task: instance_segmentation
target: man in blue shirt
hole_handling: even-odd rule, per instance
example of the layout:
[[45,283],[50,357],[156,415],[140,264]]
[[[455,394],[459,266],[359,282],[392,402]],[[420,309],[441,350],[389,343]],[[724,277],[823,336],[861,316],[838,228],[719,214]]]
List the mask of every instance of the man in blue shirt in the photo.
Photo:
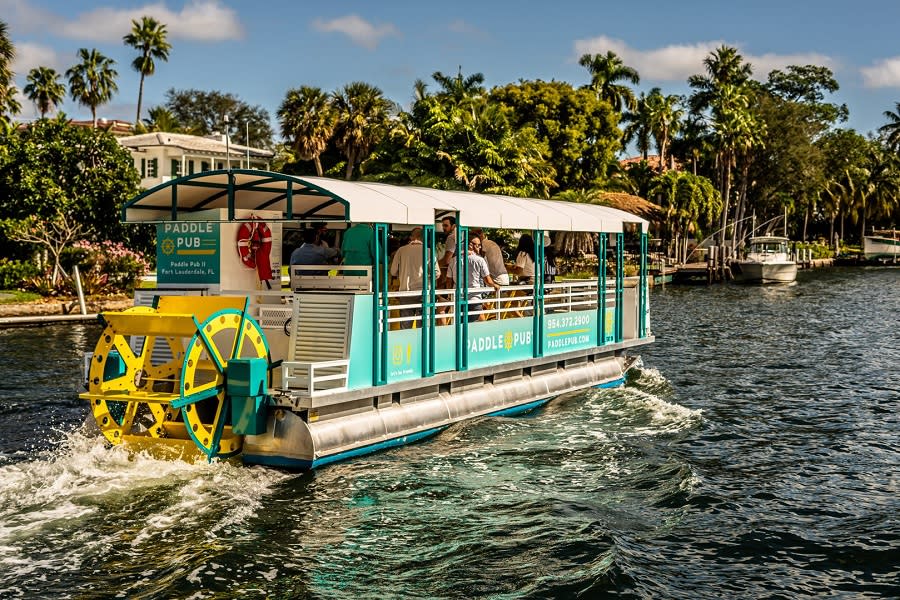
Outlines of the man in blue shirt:
[[[308,229],[303,231],[303,237],[304,243],[292,252],[290,259],[290,265],[321,265],[330,263],[340,254],[337,249],[323,247],[317,243],[318,235],[317,229]],[[300,274],[307,275],[325,275],[328,271],[305,271]]]

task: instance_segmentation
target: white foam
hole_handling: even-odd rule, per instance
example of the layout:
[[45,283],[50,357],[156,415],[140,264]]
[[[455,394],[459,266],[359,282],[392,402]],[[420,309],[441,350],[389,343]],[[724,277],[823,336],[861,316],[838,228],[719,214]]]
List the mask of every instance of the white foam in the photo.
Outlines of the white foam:
[[[109,448],[102,438],[70,432],[56,450],[36,460],[0,465],[0,570],[14,575],[16,579],[45,572],[78,570],[111,544],[121,543],[119,528],[99,535],[90,525],[99,519],[120,518],[124,515],[100,513],[112,505],[127,505],[146,490],[159,488],[173,500],[129,526],[138,528],[129,544],[141,554],[148,544],[163,539],[175,528],[199,526],[212,510],[216,513],[215,525],[206,534],[212,536],[255,515],[265,497],[277,483],[291,476],[282,472],[259,468],[246,468],[236,463],[157,459],[145,453],[130,453],[121,447]],[[41,545],[60,549],[59,553],[40,550]]]

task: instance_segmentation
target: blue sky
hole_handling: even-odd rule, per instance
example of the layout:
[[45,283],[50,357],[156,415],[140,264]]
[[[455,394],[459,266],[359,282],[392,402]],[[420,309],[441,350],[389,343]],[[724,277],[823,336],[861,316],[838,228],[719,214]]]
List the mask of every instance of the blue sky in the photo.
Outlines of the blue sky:
[[[6,21],[18,55],[13,65],[20,90],[30,67],[51,66],[62,72],[72,65],[79,47],[96,48],[117,62],[119,93],[97,116],[133,121],[139,80],[129,64],[135,55],[120,42],[135,18],[149,14],[166,23],[173,48],[170,57],[145,84],[144,108],[162,103],[168,88],[230,91],[251,104],[264,106],[273,116],[287,89],[310,84],[331,91],[358,79],[379,86],[391,100],[408,105],[416,77],[430,82],[434,70],[453,75],[461,65],[464,75],[482,72],[489,87],[524,79],[563,80],[579,86],[588,82],[588,72],[576,63],[581,53],[614,51],[641,74],[640,91],[660,86],[666,94],[687,94],[686,77],[703,71],[702,59],[721,44],[735,46],[754,67],[754,76],[763,81],[770,70],[793,64],[816,64],[831,67],[842,88],[830,100],[849,105],[849,126],[867,134],[886,122],[882,114],[900,102],[900,1],[770,0],[744,1],[627,2],[560,0],[553,2],[458,0],[454,2],[371,1],[199,0],[120,1],[0,0],[0,18]],[[89,118],[89,111],[68,101],[61,107],[70,117]],[[36,115],[32,104],[22,98],[24,119]]]

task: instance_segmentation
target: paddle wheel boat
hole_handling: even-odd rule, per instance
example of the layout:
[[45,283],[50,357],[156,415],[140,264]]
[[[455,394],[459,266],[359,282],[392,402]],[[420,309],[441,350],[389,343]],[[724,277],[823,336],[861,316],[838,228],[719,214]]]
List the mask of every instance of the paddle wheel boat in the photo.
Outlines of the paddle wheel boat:
[[[80,395],[91,407],[90,418],[109,442],[185,457],[199,453],[210,460],[237,456],[245,463],[303,470],[428,437],[461,420],[490,415],[508,415],[531,410],[559,395],[584,388],[622,386],[632,350],[653,341],[649,326],[646,220],[601,206],[288,175],[254,170],[218,170],[170,180],[133,198],[123,209],[123,221],[157,227],[157,280],[154,289],[136,289],[134,308],[100,315],[104,329],[93,352],[85,356],[85,392]],[[466,290],[468,229],[476,226],[529,232],[538,241],[549,231],[596,233],[600,265],[595,277],[544,284],[541,243],[535,248],[535,284]],[[422,263],[430,266],[437,258],[435,226],[445,215],[456,218],[456,272],[463,274],[453,288],[438,290],[433,270],[425,268],[421,290],[400,292],[388,289],[388,236],[422,227]],[[282,285],[282,236],[291,229],[323,226],[340,233],[352,223],[371,226],[373,259],[370,265],[290,266],[287,288]],[[624,277],[625,235],[636,237],[641,248],[639,276]],[[484,299],[469,306],[472,292],[484,292]]]

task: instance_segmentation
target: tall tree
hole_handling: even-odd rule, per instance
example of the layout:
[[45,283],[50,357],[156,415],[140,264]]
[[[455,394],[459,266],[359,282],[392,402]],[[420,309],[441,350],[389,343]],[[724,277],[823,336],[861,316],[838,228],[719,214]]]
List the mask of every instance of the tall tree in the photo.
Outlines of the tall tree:
[[[216,91],[209,92],[193,89],[182,90],[168,89],[165,106],[182,126],[192,131],[197,135],[208,135],[225,131],[233,142],[260,148],[271,148],[273,135],[268,111],[260,106],[251,106],[233,94]],[[227,114],[230,123],[226,124],[224,118]]]
[[851,202],[846,172],[849,167],[863,168],[866,162],[871,142],[862,135],[850,129],[838,129],[827,133],[815,142],[822,154],[824,162],[823,171],[825,178],[821,193],[824,208],[830,221],[829,241],[834,239],[836,220],[839,226],[837,233],[844,239],[844,221],[851,211]]
[[433,72],[432,77],[441,89],[434,95],[450,105],[458,106],[462,105],[472,109],[472,105],[482,99],[485,92],[483,85],[484,77],[483,73],[475,73],[467,77],[463,77],[460,67],[455,77],[448,76],[439,71]]
[[752,73],[752,66],[745,61],[735,48],[722,45],[703,60],[706,75],[691,75],[687,81],[694,90],[689,99],[690,110],[694,113],[701,113],[709,108],[713,103],[721,88],[727,85],[741,87],[749,80]]
[[123,37],[124,44],[136,49],[139,53],[132,63],[132,67],[140,74],[140,81],[135,124],[139,124],[141,117],[141,111],[145,77],[155,74],[156,65],[155,60],[167,62],[171,45],[167,40],[166,26],[149,16],[142,16],[140,22],[132,20],[132,31]]
[[[711,132],[710,141],[716,154],[718,184],[722,199],[720,245],[725,246],[734,171],[739,157],[750,157],[748,150],[759,140],[756,131],[757,124],[750,109],[750,100],[748,84],[753,69],[733,47],[721,46],[704,59],[705,75],[692,75],[687,82],[694,90],[689,99],[689,105],[695,117],[704,117]],[[746,171],[746,164],[739,171]]]
[[376,145],[387,134],[389,111],[393,104],[386,99],[379,88],[363,82],[352,82],[333,94],[334,106],[337,112],[337,121],[335,131],[335,143],[347,159],[345,178],[351,179],[355,167],[368,157]]
[[645,100],[649,117],[650,128],[656,143],[659,155],[659,173],[666,171],[666,164],[667,152],[672,139],[680,129],[683,112],[680,106],[681,97],[676,95],[663,95],[660,88],[653,88]]
[[580,65],[587,68],[591,75],[591,82],[590,87],[595,90],[600,98],[610,103],[616,112],[622,113],[626,108],[632,110],[637,106],[634,92],[627,86],[620,82],[629,82],[636,85],[640,83],[640,76],[634,68],[627,66],[613,51],[608,51],[606,55],[598,54],[594,55],[584,54],[579,60]]
[[23,91],[26,95],[35,105],[41,113],[41,118],[45,118],[46,114],[61,104],[65,97],[65,87],[59,80],[60,75],[53,69],[48,67],[36,67],[30,71],[27,78],[28,82]]
[[639,152],[645,161],[648,159],[651,145],[652,132],[651,115],[651,111],[646,94],[642,92],[636,102],[634,110],[627,111],[622,117],[622,121],[627,124],[623,131],[623,144],[628,144],[635,140]]
[[20,104],[15,98],[17,90],[13,83],[13,74],[11,66],[15,56],[15,48],[9,36],[7,24],[0,19],[0,124],[8,123],[8,116],[17,114],[21,108]]
[[72,126],[63,114],[54,118],[37,121],[29,127],[0,137],[0,146],[9,150],[8,160],[0,161],[0,214],[13,219],[25,219],[32,216],[51,221],[61,208],[69,219],[94,232],[98,239],[127,242],[144,250],[151,247],[152,232],[144,228],[131,228],[120,222],[122,205],[138,192],[139,177],[128,150],[119,144],[113,135],[103,130]]
[[498,101],[511,109],[508,113],[511,129],[532,128],[541,142],[546,142],[549,153],[545,157],[556,170],[556,182],[561,190],[588,188],[606,185],[611,174],[611,166],[616,164],[615,157],[621,146],[616,114],[606,102],[600,101],[592,91],[584,88],[576,88],[565,82],[521,81],[492,89],[488,97],[489,101]]
[[547,143],[538,139],[538,131],[531,125],[515,126],[516,118],[526,118],[526,112],[516,116],[516,109],[487,96],[471,106],[455,104],[437,94],[429,96],[420,94],[409,112],[401,112],[392,122],[390,133],[366,163],[368,178],[388,182],[446,189],[455,189],[520,196],[547,197],[549,190],[555,186],[553,167],[546,158],[549,154]]
[[300,88],[289,89],[278,111],[278,116],[281,126],[282,136],[291,142],[297,157],[303,160],[314,160],[317,176],[323,176],[323,170],[320,158],[333,134],[336,125],[337,113],[332,105],[330,96],[317,87],[301,86]]
[[77,52],[81,62],[68,69],[66,73],[69,83],[70,96],[80,104],[91,109],[92,119],[92,126],[96,129],[97,119],[96,112],[98,107],[110,101],[112,97],[118,90],[115,80],[118,74],[113,68],[115,61],[105,56],[95,49],[89,50],[82,48]]
[[888,121],[888,123],[880,127],[879,131],[885,138],[886,143],[897,152],[900,152],[900,102],[896,102],[896,111],[885,111],[883,114]]
[[680,171],[670,170],[654,178],[651,185],[650,193],[666,211],[666,226],[671,228],[672,239],[674,243],[676,260],[686,260],[688,234],[698,234],[703,227],[711,226],[715,228],[715,218],[721,209],[721,197],[717,189],[707,178]]

